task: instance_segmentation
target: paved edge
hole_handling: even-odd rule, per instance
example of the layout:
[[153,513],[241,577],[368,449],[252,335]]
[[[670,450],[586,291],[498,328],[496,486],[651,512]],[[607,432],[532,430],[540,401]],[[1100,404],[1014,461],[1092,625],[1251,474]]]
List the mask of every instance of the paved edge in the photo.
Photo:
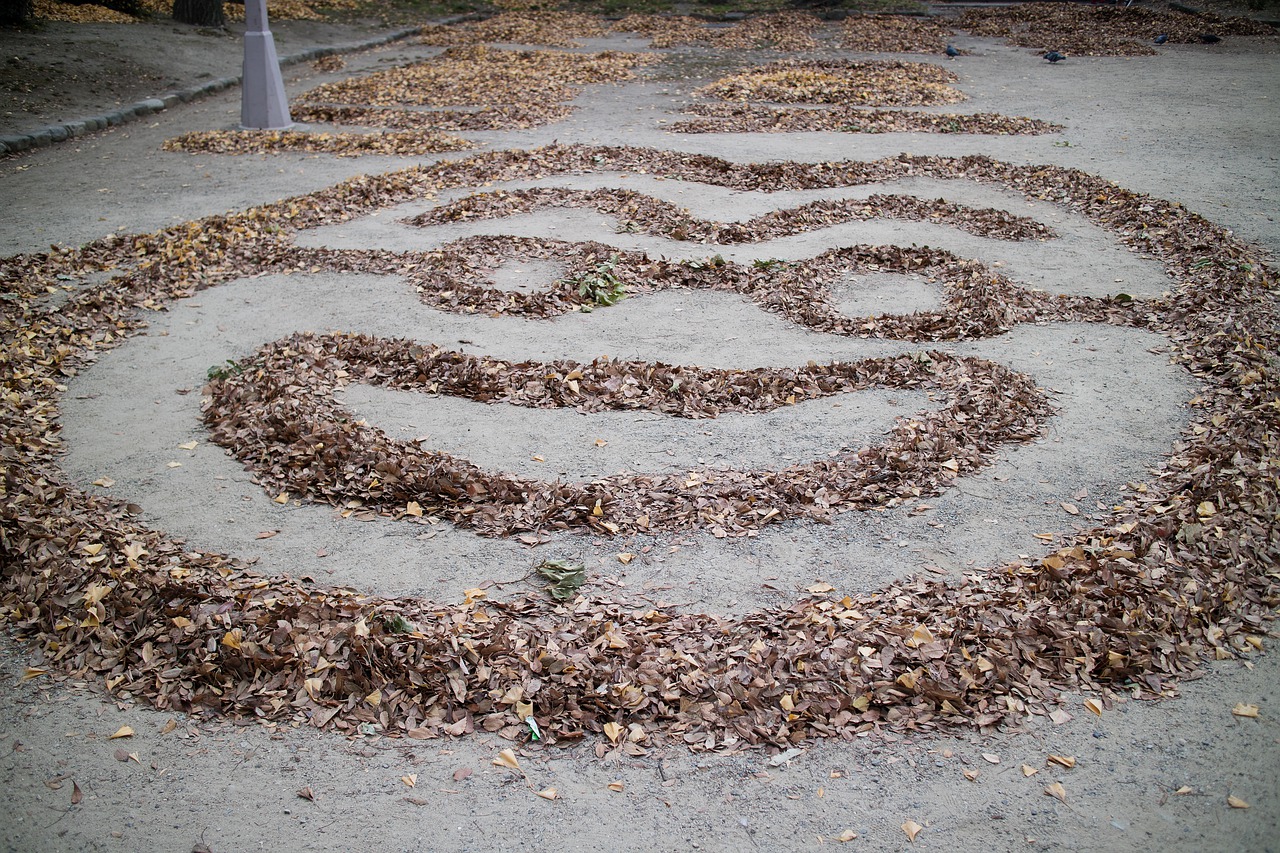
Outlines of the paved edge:
[[[103,114],[77,120],[53,124],[29,133],[0,136],[0,155],[10,155],[55,144],[93,132],[134,121],[177,105],[190,102],[239,85],[242,78],[238,75],[214,79],[204,84],[136,102]],[[279,60],[281,66],[292,65],[330,55],[356,52],[381,46],[419,34],[424,28],[417,26],[399,30],[362,42],[342,45],[318,47],[283,57]]]

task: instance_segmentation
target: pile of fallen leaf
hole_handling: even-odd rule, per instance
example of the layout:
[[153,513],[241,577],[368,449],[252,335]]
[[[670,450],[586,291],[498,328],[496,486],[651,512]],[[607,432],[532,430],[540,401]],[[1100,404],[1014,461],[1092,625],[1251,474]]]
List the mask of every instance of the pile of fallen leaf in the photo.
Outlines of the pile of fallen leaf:
[[694,103],[684,107],[683,111],[700,118],[682,120],[669,125],[670,131],[683,133],[808,132],[884,133],[893,132],[982,134],[1001,135],[1036,135],[1062,131],[1061,125],[1038,119],[989,113],[958,114],[954,113],[928,113],[919,111],[846,108],[791,108],[743,103]]
[[94,4],[75,5],[54,0],[33,0],[33,15],[36,19],[78,23],[136,23],[137,19],[127,14]]
[[[599,359],[593,362],[511,363],[404,341],[365,336],[300,334],[270,344],[208,385],[203,417],[212,439],[248,465],[269,492],[399,516],[418,511],[488,536],[575,529],[617,534],[704,527],[717,536],[739,535],[763,525],[796,518],[829,519],[832,513],[895,504],[937,492],[953,478],[986,464],[986,456],[1001,444],[1033,438],[1051,409],[1028,377],[978,359],[959,359],[935,352],[790,369],[727,370]],[[705,470],[671,475],[620,474],[586,483],[532,481],[482,469],[462,459],[398,440],[356,419],[333,400],[334,393],[353,380],[397,389],[533,408],[571,407],[583,411],[653,411],[684,418],[710,418],[726,412],[764,412],[803,401],[872,388],[919,389],[944,397],[947,406],[897,426],[885,443],[778,470],[748,471]]]
[[782,60],[742,72],[716,81],[698,90],[696,94],[732,101],[768,101],[782,103],[827,104],[842,106],[912,106],[958,103],[966,98],[961,92],[946,84],[959,80],[956,75],[934,64],[875,60],[826,60],[820,61]]
[[875,52],[942,53],[954,32],[949,26],[935,19],[896,15],[855,15],[845,19],[841,29],[841,45],[848,50]]
[[297,131],[234,130],[192,132],[164,141],[164,150],[199,153],[234,154],[300,152],[329,153],[344,157],[374,154],[405,156],[463,150],[474,147],[473,143],[462,138],[434,132],[320,133]]
[[1036,3],[1002,7],[966,9],[956,26],[978,36],[1002,38],[1016,45],[1042,50],[1055,50],[1071,55],[1148,55],[1157,53],[1151,42],[1158,35],[1167,35],[1169,43],[1198,43],[1202,34],[1211,33],[1220,36],[1276,36],[1276,29],[1257,21],[1241,17],[1222,18],[1211,13],[1195,14],[1138,7],[1092,6],[1068,3]]
[[509,11],[484,20],[426,27],[414,41],[427,45],[454,46],[494,43],[572,47],[579,46],[577,39],[601,37],[607,34],[598,17],[580,13],[547,11],[541,12]]
[[[481,130],[535,126],[564,117],[570,110],[564,103],[577,95],[582,85],[622,81],[633,77],[633,69],[654,59],[651,54],[607,52],[587,54],[558,51],[516,51],[477,46],[451,48],[429,60],[318,86],[297,98],[290,110],[296,121],[370,125],[405,130]],[[461,110],[437,109],[425,110],[421,107],[480,107]]]
[[668,48],[687,45],[713,43],[715,33],[721,31],[711,29],[701,20],[693,17],[676,15],[630,14],[613,23],[611,29],[615,32],[639,34],[650,39],[650,46],[654,48]]
[[796,208],[778,210],[744,221],[725,223],[699,219],[673,203],[636,191],[608,188],[584,190],[556,187],[478,193],[433,208],[406,221],[419,227],[466,220],[493,219],[554,208],[590,208],[620,220],[619,231],[646,233],[682,241],[724,244],[761,242],[854,221],[887,218],[945,224],[984,237],[1009,240],[1046,239],[1054,236],[1052,230],[1038,222],[993,208],[975,209],[938,199],[924,200],[911,196],[875,194],[865,199],[818,200]]
[[[1182,207],[1068,168],[1008,164],[981,157],[900,156],[871,162],[737,164],[713,157],[642,149],[555,146],[531,151],[499,151],[368,178],[240,213],[0,261],[0,457],[4,460],[0,514],[0,618],[33,645],[33,672],[49,669],[102,680],[115,696],[173,709],[422,739],[482,730],[518,739],[531,715],[549,743],[623,732],[639,752],[660,734],[699,749],[729,750],[884,729],[926,731],[948,725],[991,726],[1010,715],[1047,713],[1064,689],[1143,696],[1162,695],[1204,659],[1243,657],[1262,648],[1280,598],[1280,484],[1272,461],[1280,455],[1278,275],[1254,249]],[[1038,297],[1024,308],[1038,322],[1087,320],[1138,327],[1167,337],[1174,357],[1200,384],[1188,429],[1152,482],[1133,486],[1105,524],[1063,536],[1052,553],[948,580],[901,580],[875,592],[844,596],[819,583],[791,606],[724,618],[591,595],[560,603],[535,595],[500,604],[473,589],[461,605],[365,596],[289,577],[263,577],[231,556],[193,551],[141,523],[140,507],[82,491],[59,472],[58,402],[68,379],[145,326],[148,314],[203,289],[262,271],[311,268],[292,235],[451,189],[559,174],[645,172],[747,191],[842,187],[914,176],[992,183],[1084,217],[1168,269],[1171,294],[1149,300]],[[430,507],[485,534],[580,525],[601,533],[644,528],[634,513],[712,531],[887,501],[938,488],[985,460],[992,443],[1034,435],[1048,410],[1029,381],[996,365],[934,353],[796,368],[738,371],[624,362],[515,364],[408,342],[336,334],[279,340],[210,383],[209,428],[271,484],[297,483],[298,493],[329,501],[350,483],[384,512],[417,518]],[[945,397],[943,410],[902,421],[884,445],[775,472],[715,472],[724,482],[640,480],[561,485],[516,481],[399,444],[343,417],[328,391],[346,382],[378,383],[520,404],[656,409],[676,416],[775,406],[847,388],[918,383]],[[792,282],[766,268],[758,285],[785,301]],[[412,274],[418,261],[387,259],[386,274]],[[974,305],[1010,304],[998,285]],[[84,284],[86,275],[113,272],[103,285]],[[906,267],[932,262],[901,249]],[[985,288],[987,274],[975,266],[972,286]]]

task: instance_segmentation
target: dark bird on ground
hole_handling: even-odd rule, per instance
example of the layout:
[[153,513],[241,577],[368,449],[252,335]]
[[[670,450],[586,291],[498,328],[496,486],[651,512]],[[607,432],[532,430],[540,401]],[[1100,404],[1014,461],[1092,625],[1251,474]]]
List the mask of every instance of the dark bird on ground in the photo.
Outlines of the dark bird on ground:
[[945,52],[947,56],[953,59],[961,54],[953,45],[949,44],[946,47]]
[[1043,58],[1053,64],[1066,59],[1066,56],[1056,51],[1052,51],[1045,54]]
[[1163,45],[1169,40],[1169,36],[1163,33],[1158,35],[1154,39],[1154,43],[1158,45]]
[[1221,38],[1215,34],[1211,33],[1203,33],[1198,36],[1200,41],[1205,44],[1214,44],[1220,42]]

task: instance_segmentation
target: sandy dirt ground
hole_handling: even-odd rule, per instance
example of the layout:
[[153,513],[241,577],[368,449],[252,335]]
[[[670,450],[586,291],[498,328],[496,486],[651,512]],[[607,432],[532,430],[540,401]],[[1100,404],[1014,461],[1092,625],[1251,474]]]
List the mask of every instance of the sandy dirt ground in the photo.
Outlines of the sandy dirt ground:
[[[7,850],[722,850],[819,848],[852,831],[851,850],[1280,850],[1280,663],[1273,654],[1208,666],[1164,702],[1121,701],[1098,717],[1072,695],[1059,725],[1038,717],[989,735],[873,736],[846,743],[815,742],[781,761],[760,750],[717,756],[655,741],[644,755],[524,746],[518,754],[529,781],[490,762],[509,743],[483,733],[457,740],[412,741],[190,719],[112,700],[97,683],[21,679],[28,651],[8,638],[0,641],[0,761],[8,805],[0,817],[0,841]],[[993,464],[931,500],[927,513],[900,509],[838,515],[832,524],[786,523],[737,540],[689,532],[618,539],[563,533],[537,549],[436,524],[341,519],[327,506],[278,506],[203,430],[198,392],[208,369],[294,331],[339,329],[413,338],[512,360],[611,357],[728,367],[780,366],[905,352],[913,345],[833,337],[799,328],[733,295],[670,291],[551,321],[448,314],[423,307],[397,277],[317,274],[246,278],[185,299],[73,382],[62,400],[67,477],[85,487],[106,477],[112,494],[141,504],[146,521],[197,548],[258,558],[258,568],[376,593],[452,601],[487,581],[495,598],[530,591],[533,564],[549,556],[585,562],[594,587],[681,609],[730,614],[785,604],[818,580],[847,591],[870,590],[908,574],[956,575],[1047,549],[1035,535],[1087,526],[1154,470],[1184,428],[1196,385],[1171,362],[1159,336],[1089,323],[1021,326],[998,338],[940,348],[1006,363],[1050,390],[1059,412],[1039,441],[1001,449]],[[677,50],[629,84],[587,88],[569,120],[531,131],[466,134],[487,148],[529,147],[557,141],[661,147],[742,161],[868,159],[897,154],[987,154],[1006,161],[1073,166],[1188,207],[1273,252],[1280,251],[1280,43],[1255,39],[1170,48],[1151,58],[1076,58],[1052,67],[1027,50],[960,37],[970,55],[946,64],[969,99],[955,109],[1032,116],[1066,125],[1057,135],[1008,137],[913,134],[672,134],[666,129],[697,84],[756,57]],[[916,179],[836,191],[747,193],[642,175],[582,175],[512,185],[633,188],[678,203],[704,219],[738,220],[813,200],[895,192],[1005,209],[1053,226],[1059,239],[1025,244],[981,238],[938,225],[884,220],[843,225],[759,244],[712,247],[617,231],[618,221],[591,211],[563,210],[422,229],[400,221],[464,191],[300,235],[302,245],[427,249],[473,233],[588,239],[674,258],[799,259],[854,242],[946,247],[1051,293],[1159,295],[1165,273],[1084,220],[988,186]],[[900,417],[933,405],[923,394],[874,392],[812,402],[766,414],[687,422],[653,415],[528,411],[351,386],[344,403],[382,429],[517,475],[578,480],[618,472],[778,465],[876,441]],[[108,131],[0,162],[0,254],[168,225],[326,187],[351,175],[402,168],[416,159],[295,154],[234,156],[164,152],[160,143],[186,130],[233,128],[240,114],[238,89]],[[855,316],[935,306],[940,294],[924,279],[883,276],[850,283],[843,310]],[[350,56],[343,72],[286,68],[289,92],[432,54],[431,48],[397,45]],[[168,30],[97,28],[39,35],[76,53],[93,38],[128,44],[138,63]],[[504,287],[538,288],[559,274],[554,265],[513,256],[496,271]],[[107,88],[88,94],[133,101],[217,70],[162,61],[154,92]],[[31,109],[10,103],[4,129],[21,130],[56,108],[33,97]],[[309,29],[296,45],[357,41],[367,31]],[[643,41],[614,36],[586,47],[644,50]],[[1257,720],[1232,716],[1237,702],[1259,705]],[[1046,762],[1050,754],[1075,756],[1073,769]],[[911,843],[901,827],[909,820],[924,827]],[[129,740],[107,740],[123,724],[137,732]],[[552,785],[561,797],[551,802],[533,793]],[[1044,793],[1060,781],[1065,801]]]

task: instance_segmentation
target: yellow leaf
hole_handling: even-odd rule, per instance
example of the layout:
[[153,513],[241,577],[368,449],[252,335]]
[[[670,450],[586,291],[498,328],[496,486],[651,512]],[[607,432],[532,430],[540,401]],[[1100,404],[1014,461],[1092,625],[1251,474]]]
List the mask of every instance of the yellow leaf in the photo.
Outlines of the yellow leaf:
[[179,444],[178,447],[185,450],[194,450],[198,445],[198,441],[193,440],[185,443]]
[[630,563],[637,556],[633,553],[622,552],[624,553],[618,553],[617,558],[619,562],[625,565]]
[[836,837],[836,840],[842,843],[852,841],[858,837],[857,833],[850,829],[845,829],[840,835]]
[[96,604],[104,598],[112,591],[112,587],[104,584],[93,583],[87,588],[84,595],[84,602],[86,607],[91,607]]
[[1097,699],[1089,698],[1084,701],[1085,707],[1096,715],[1100,716],[1102,715],[1103,707],[1101,703]]
[[980,771],[973,769],[966,769],[962,771],[964,776],[967,780],[972,782],[977,780],[980,774]]
[[103,477],[93,481],[92,485],[93,485],[105,488],[109,488],[115,484],[114,480],[108,477]]
[[1048,761],[1069,769],[1074,768],[1077,759],[1073,756],[1066,756],[1054,754],[1048,754]]
[[594,441],[596,447],[604,447],[609,443],[605,440],[599,438]]
[[166,463],[166,467],[173,468],[182,467],[182,463],[172,460]]
[[273,502],[277,504],[283,505],[288,503],[289,497],[287,492],[283,492],[273,499]]
[[1202,518],[1206,518],[1214,515],[1217,511],[1213,502],[1209,501],[1204,501],[1199,503],[1196,509],[1197,515]]
[[242,639],[243,635],[241,629],[237,628],[226,632],[221,640],[221,644],[235,650],[240,650],[242,647]]
[[25,670],[21,680],[24,681],[30,680],[47,674],[48,670],[43,668],[27,667]]
[[806,591],[816,594],[820,594],[834,591],[835,588],[830,584],[823,582],[818,582],[808,587]]
[[517,701],[515,704],[515,712],[518,719],[523,721],[533,715],[533,704],[530,702]]
[[407,515],[415,517],[423,517],[423,511],[419,503],[415,501],[411,501],[406,504],[405,513]]
[[604,732],[611,742],[616,744],[623,731],[623,727],[617,723],[612,721],[604,724],[603,728]]
[[1065,804],[1066,800],[1066,792],[1061,783],[1056,781],[1044,789],[1045,794],[1056,798]]
[[1237,809],[1246,809],[1250,808],[1250,804],[1242,799],[1232,795],[1227,798],[1228,805],[1232,808]]
[[794,701],[791,694],[784,694],[780,700],[780,706],[785,710],[789,712],[795,709]]
[[910,842],[914,842],[917,835],[921,832],[924,827],[912,820],[908,819],[901,827]]
[[912,647],[917,647],[924,644],[932,642],[936,639],[927,626],[920,625],[916,627],[910,640],[908,640],[908,645]]
[[318,701],[319,695],[323,682],[321,678],[309,678],[304,681],[304,688],[308,694],[312,701]]
[[513,751],[509,748],[501,751],[491,762],[494,766],[503,766],[516,771],[520,771],[520,767],[517,759]]
[[1191,793],[1195,790],[1190,786],[1183,785],[1173,793],[1176,795],[1186,795]]
[[552,786],[541,791],[536,792],[538,796],[547,800],[551,800],[553,801],[560,798],[557,789]]
[[1021,770],[1024,776],[1025,777],[1029,777],[1039,772],[1039,769],[1026,764],[1021,764]]
[[93,543],[82,546],[82,550],[91,556],[95,556],[100,553],[104,546],[102,543]]
[[401,780],[407,787],[412,788],[416,786],[416,782],[417,774],[408,774],[401,777]]
[[1259,705],[1251,704],[1241,702],[1236,704],[1232,710],[1232,714],[1239,717],[1256,718],[1259,716]]
[[940,464],[942,468],[955,472],[959,472],[959,463],[953,457]]
[[603,513],[602,504],[600,499],[597,499],[593,507],[592,512],[593,517],[602,517]]
[[164,725],[160,731],[161,734],[168,734],[176,730],[177,726],[176,720],[170,718]]
[[540,455],[533,455],[531,458],[532,461],[539,462],[543,462],[546,460]]
[[358,637],[370,637],[370,630],[364,617],[360,617],[353,626],[353,633]]
[[116,739],[125,738],[134,736],[135,732],[129,725],[123,725],[113,734],[109,738],[109,740]]
[[376,690],[365,696],[365,702],[375,707],[379,706],[382,700],[382,695],[380,690]]
[[615,781],[608,783],[607,788],[610,791],[619,793],[624,791],[624,783],[621,781]]

